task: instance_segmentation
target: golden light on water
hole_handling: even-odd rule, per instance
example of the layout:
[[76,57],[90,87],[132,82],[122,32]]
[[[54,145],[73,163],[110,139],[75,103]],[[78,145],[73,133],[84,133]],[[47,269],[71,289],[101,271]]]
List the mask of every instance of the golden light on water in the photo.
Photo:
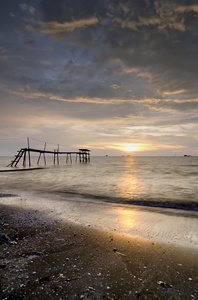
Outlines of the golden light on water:
[[116,211],[117,212],[119,224],[120,228],[122,228],[127,231],[133,228],[137,225],[137,212],[134,210],[118,207]]

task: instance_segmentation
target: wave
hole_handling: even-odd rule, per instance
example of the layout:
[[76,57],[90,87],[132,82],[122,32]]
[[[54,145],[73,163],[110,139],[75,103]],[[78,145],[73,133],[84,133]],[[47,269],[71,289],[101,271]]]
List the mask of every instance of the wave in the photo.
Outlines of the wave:
[[18,195],[17,194],[7,193],[0,193],[0,198],[9,197],[17,197]]
[[198,203],[196,202],[191,201],[185,202],[174,201],[170,201],[163,199],[158,200],[152,199],[142,199],[132,200],[119,197],[112,197],[101,195],[95,195],[86,193],[70,192],[71,191],[65,192],[58,192],[62,194],[64,194],[62,193],[72,196],[78,196],[82,198],[85,198],[98,200],[106,202],[113,203],[123,204],[141,206],[146,207],[161,208],[176,209],[181,210],[194,211],[194,212],[198,211]]

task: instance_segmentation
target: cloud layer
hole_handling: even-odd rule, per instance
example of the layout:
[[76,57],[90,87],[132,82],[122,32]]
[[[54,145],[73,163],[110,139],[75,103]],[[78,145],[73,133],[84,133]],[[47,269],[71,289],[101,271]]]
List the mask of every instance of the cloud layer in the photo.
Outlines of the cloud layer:
[[[1,134],[2,138],[15,135],[30,135],[41,138],[48,137],[52,140],[67,139],[69,148],[83,144],[95,149],[116,149],[117,145],[131,143],[144,145],[144,153],[161,154],[188,151],[196,153],[197,142],[198,72],[198,6],[196,1],[187,1],[141,0],[135,1],[107,0],[57,0],[31,0],[26,3],[16,0],[9,0],[0,2],[1,43],[0,50],[0,62],[1,66],[0,81],[1,121],[2,119]],[[57,127],[62,134],[56,135]],[[86,139],[81,138],[84,131]]]

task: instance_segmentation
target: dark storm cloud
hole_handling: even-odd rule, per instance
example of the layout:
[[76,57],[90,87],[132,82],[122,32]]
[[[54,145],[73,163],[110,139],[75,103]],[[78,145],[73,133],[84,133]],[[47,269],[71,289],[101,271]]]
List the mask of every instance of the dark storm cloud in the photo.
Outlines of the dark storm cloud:
[[[192,98],[196,97],[197,63],[191,53],[198,50],[197,39],[197,17],[198,7],[194,2],[190,3],[154,1],[135,1],[131,4],[131,1],[93,1],[57,1],[56,6],[54,1],[42,1],[41,4],[43,16],[43,20],[39,27],[35,27],[32,23],[28,29],[36,30],[42,34],[49,35],[66,43],[73,45],[74,49],[78,47],[82,49],[79,59],[83,64],[73,64],[73,73],[68,68],[68,76],[70,76],[70,87],[72,82],[78,86],[78,94],[74,94],[74,97],[82,96],[86,97],[117,98],[131,99],[133,95],[137,99],[146,97],[163,98],[169,91],[170,95],[176,91],[187,90],[187,95],[191,94]],[[124,74],[124,68],[136,68],[137,72]],[[112,85],[117,85],[124,80],[125,85],[116,90],[112,90]],[[97,82],[90,81],[90,69]],[[78,78],[83,66],[83,82]],[[71,97],[71,93],[62,93],[66,99]],[[120,72],[116,73],[117,66],[121,67]],[[64,87],[68,90],[67,82]],[[66,70],[63,74],[67,76]]]
[[94,1],[90,0],[83,1],[77,0],[55,0],[57,1],[49,0],[41,0],[39,5],[43,14],[44,18],[44,21],[47,22],[56,21],[61,23],[66,22],[64,21],[70,22],[77,19],[81,19],[91,17],[96,13],[99,8],[100,11],[100,5],[101,1],[97,0]]
[[[52,62],[56,63],[55,53],[61,46],[65,51],[65,58],[62,52],[62,61],[67,61],[65,65],[61,64],[62,69],[57,74],[55,79],[55,71],[51,67],[51,73],[55,86],[53,96],[60,99],[71,100],[79,97],[93,99],[95,98],[125,100],[152,98],[168,98],[177,93],[179,98],[191,97],[195,98],[197,94],[197,61],[192,54],[198,51],[197,34],[197,18],[198,6],[193,1],[187,3],[179,1],[170,2],[158,1],[81,1],[77,0],[73,1],[68,0],[50,1],[42,0],[27,4],[12,2],[16,17],[9,17],[13,6],[6,6],[7,12],[7,18],[10,18],[13,32],[18,28],[17,32],[25,47],[18,43],[16,45],[21,54],[26,56],[28,61],[32,56],[32,63],[30,73],[41,68],[37,60],[35,63],[36,55],[40,56],[40,62],[47,55]],[[31,75],[29,84],[31,93],[39,93],[50,88],[52,82],[43,78],[40,72],[40,86],[32,85]],[[39,35],[50,45],[50,37],[54,39],[53,45],[47,52],[41,51],[44,44]],[[26,46],[36,47],[34,52],[27,53]],[[18,17],[18,23],[12,22]],[[23,18],[21,23],[19,17]],[[26,66],[31,65],[29,61]]]

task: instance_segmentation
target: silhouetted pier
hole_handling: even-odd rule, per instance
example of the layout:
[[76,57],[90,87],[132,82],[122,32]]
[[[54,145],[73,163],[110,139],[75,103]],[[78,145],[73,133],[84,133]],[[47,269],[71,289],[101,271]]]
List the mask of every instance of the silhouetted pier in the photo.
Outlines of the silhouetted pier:
[[46,166],[46,154],[52,154],[53,156],[53,163],[55,164],[59,164],[59,159],[60,155],[65,155],[66,157],[66,163],[68,163],[68,162],[72,163],[72,155],[75,155],[75,161],[79,160],[80,163],[85,163],[90,162],[90,150],[86,149],[79,149],[79,150],[75,152],[59,151],[59,147],[56,151],[56,149],[53,151],[46,150],[46,142],[43,150],[31,148],[21,148],[21,149],[15,157],[13,161],[7,166],[16,167],[22,158],[23,162],[23,166],[26,166],[27,160],[30,168],[31,166],[31,153],[38,153],[39,155],[37,163],[38,166],[40,161],[41,156],[43,156],[44,162]]

